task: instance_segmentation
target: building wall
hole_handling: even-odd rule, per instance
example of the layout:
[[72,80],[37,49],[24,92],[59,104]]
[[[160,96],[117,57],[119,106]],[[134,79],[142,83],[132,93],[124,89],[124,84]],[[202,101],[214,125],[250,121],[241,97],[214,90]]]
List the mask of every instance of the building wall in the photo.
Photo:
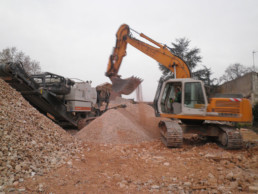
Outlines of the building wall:
[[246,98],[250,99],[253,105],[254,104],[257,102],[258,102],[258,73],[254,72],[251,72],[241,77],[231,81],[225,83],[218,87],[216,92],[218,93],[227,94],[241,94]]
[[258,73],[253,73],[252,79],[253,87],[252,100],[252,104],[254,104],[258,102]]

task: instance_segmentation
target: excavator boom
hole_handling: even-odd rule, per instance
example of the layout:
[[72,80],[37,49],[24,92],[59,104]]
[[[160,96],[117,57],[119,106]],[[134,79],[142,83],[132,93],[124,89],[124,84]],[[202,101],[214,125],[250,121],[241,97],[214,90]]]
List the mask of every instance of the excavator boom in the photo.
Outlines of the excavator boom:
[[[183,60],[176,56],[171,53],[165,45],[163,47],[160,43],[159,45],[159,49],[146,43],[136,39],[137,38],[128,37],[128,38],[127,42],[131,45],[155,60],[161,64],[169,69],[170,69],[170,71],[174,73],[174,77],[177,78],[190,78],[191,76],[190,70]],[[142,37],[150,41],[151,39],[145,35],[140,33],[141,37]],[[153,43],[153,39],[151,42]]]
[[[142,80],[138,78],[133,76],[129,78],[125,79],[121,79],[118,74],[123,58],[126,54],[127,43],[154,59],[161,64],[167,68],[173,73],[175,78],[190,78],[191,76],[190,70],[185,62],[177,56],[173,55],[167,47],[153,40],[147,36],[142,33],[139,33],[134,30],[130,29],[128,25],[122,24],[118,30],[116,35],[117,39],[116,40],[116,44],[113,50],[113,52],[109,59],[108,68],[107,66],[106,76],[110,78],[112,82],[113,87],[112,88],[116,93],[123,94],[129,94],[135,90],[142,81]],[[131,31],[138,33],[141,37],[155,45],[156,47],[132,37]]]

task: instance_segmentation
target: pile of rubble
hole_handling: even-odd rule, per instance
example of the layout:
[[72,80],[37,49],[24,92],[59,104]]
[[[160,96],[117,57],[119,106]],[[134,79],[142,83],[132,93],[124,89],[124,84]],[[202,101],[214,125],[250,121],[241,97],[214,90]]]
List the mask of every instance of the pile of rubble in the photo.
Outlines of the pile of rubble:
[[0,160],[0,187],[4,187],[7,185],[16,185],[23,181],[25,177],[30,177],[36,175],[40,175],[52,168],[64,163],[67,158],[81,150],[80,142],[76,140],[68,134],[60,127],[40,113],[34,108],[23,98],[19,92],[10,87],[7,83],[0,79]]
[[106,112],[101,116],[96,119],[76,134],[76,137],[84,141],[89,142],[101,143],[116,144],[132,144],[159,139],[160,138],[158,125],[160,118],[155,117],[154,113],[154,109],[150,106],[146,104],[142,103],[138,104],[133,104],[130,102],[126,102],[126,108],[112,109]]
[[243,143],[244,147],[249,148],[256,146],[257,148],[258,144],[258,134],[255,132],[251,130],[243,128],[241,128],[240,131],[243,138]]

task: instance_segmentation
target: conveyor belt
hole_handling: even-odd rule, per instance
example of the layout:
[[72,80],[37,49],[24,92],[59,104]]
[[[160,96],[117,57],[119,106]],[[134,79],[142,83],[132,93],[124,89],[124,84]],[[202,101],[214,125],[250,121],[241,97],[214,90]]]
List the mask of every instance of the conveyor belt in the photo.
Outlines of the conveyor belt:
[[66,111],[66,106],[61,100],[56,97],[56,95],[50,92],[45,89],[39,88],[39,86],[24,70],[21,64],[17,63],[5,63],[0,65],[0,77],[8,83],[12,87],[21,93],[26,100],[33,106],[45,115],[50,114],[55,122],[61,126],[65,128],[77,128],[77,124],[76,120],[71,113]]

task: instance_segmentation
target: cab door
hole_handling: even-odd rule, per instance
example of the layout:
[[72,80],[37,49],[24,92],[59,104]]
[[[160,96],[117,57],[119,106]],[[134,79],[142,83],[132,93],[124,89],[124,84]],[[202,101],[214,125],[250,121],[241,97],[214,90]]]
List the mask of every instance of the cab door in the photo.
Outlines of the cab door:
[[181,101],[179,102],[175,102],[176,96],[176,88],[182,88],[182,79],[172,79],[166,80],[160,79],[158,87],[156,93],[154,101],[154,107],[156,116],[160,116],[160,113],[175,114],[180,114],[182,111],[182,105]]

